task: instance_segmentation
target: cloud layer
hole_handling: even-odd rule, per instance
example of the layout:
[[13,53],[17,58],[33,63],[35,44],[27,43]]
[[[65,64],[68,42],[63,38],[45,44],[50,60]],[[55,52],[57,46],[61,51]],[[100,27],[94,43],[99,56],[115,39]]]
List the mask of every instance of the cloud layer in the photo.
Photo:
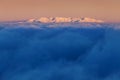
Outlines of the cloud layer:
[[[5,25],[1,25],[0,32],[0,80],[119,80],[120,78],[120,47],[120,31],[119,29],[103,27],[96,28],[97,24],[90,28],[76,27],[42,27],[44,26],[48,26],[51,24],[41,25],[43,24],[39,25],[38,24],[39,28],[34,27],[30,27],[27,25],[23,27],[19,27],[22,25],[15,25],[17,24],[11,25],[7,25],[3,24]],[[104,24],[100,26],[111,26],[109,25]],[[10,27],[13,26],[15,27]]]

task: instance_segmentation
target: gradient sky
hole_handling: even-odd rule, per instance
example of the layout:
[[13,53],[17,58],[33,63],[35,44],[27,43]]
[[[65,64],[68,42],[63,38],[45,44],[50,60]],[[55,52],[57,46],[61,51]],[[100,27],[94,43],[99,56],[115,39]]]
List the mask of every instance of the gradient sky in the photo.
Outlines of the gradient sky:
[[32,18],[36,18],[48,16],[47,17],[53,16],[69,17],[90,17],[92,18],[101,19],[105,21],[118,22],[120,22],[120,0],[0,0],[0,21],[17,20]]

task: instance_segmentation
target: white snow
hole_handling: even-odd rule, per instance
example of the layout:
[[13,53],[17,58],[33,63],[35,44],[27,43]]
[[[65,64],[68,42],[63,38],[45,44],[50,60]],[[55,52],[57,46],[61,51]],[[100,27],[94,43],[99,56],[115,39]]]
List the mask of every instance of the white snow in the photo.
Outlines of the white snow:
[[28,22],[35,22],[48,23],[58,23],[71,22],[92,22],[103,23],[105,21],[95,19],[93,18],[86,18],[88,17],[84,18],[81,18],[77,17],[79,18],[75,17],[74,18],[72,17],[42,17],[38,19],[29,19]]

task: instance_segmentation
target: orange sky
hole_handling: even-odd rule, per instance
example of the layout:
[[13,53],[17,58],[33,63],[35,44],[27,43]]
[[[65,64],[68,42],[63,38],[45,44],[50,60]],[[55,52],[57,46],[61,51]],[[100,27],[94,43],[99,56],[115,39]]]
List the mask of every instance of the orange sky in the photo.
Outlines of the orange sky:
[[38,18],[43,16],[43,17],[47,16],[48,17],[52,16],[71,17],[89,17],[99,19],[101,19],[105,21],[118,22],[120,22],[120,0],[0,0],[0,21],[16,20],[32,18]]

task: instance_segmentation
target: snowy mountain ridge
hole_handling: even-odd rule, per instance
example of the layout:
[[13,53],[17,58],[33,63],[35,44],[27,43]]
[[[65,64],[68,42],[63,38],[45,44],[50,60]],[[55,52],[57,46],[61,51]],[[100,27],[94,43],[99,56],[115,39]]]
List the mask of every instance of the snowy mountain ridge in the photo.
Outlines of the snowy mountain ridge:
[[86,18],[88,17],[83,18],[79,18],[75,17],[77,18],[67,17],[40,17],[42,18],[35,19],[31,19],[27,20],[27,22],[31,22],[29,23],[34,22],[48,23],[62,23],[67,22],[65,23],[70,22],[92,22],[103,23],[105,21],[95,19],[93,18]]

